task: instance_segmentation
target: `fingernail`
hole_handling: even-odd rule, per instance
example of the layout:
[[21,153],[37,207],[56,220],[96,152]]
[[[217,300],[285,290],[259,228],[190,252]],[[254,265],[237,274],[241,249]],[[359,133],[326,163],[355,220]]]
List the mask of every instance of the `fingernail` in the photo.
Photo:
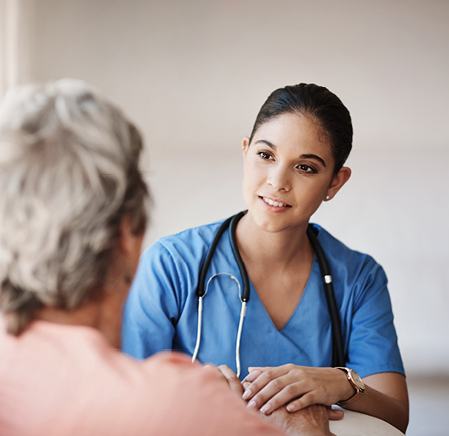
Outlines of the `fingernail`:
[[288,412],[293,412],[297,409],[296,408],[293,404],[291,404],[286,407],[286,408]]
[[261,412],[265,414],[269,412],[271,409],[271,405],[269,404],[267,404],[263,406],[260,410]]
[[257,406],[256,402],[253,400],[249,402],[247,406],[247,408],[254,408],[254,410]]
[[247,382],[243,382],[242,385],[243,386],[246,391],[248,388],[251,384],[252,383]]
[[242,397],[245,401],[246,400],[250,398],[252,393],[251,390],[249,390],[249,389],[245,391]]

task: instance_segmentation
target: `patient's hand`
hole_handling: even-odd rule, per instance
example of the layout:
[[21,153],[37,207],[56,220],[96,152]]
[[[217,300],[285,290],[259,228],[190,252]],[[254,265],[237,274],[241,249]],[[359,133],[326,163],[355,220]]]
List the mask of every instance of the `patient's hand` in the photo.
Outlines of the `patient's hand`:
[[220,365],[218,368],[228,383],[229,387],[230,387],[231,391],[235,392],[241,399],[243,392],[243,387],[240,380],[232,369],[225,365]]
[[295,412],[289,412],[282,406],[266,418],[281,427],[287,435],[294,436],[335,436],[329,429],[329,417],[337,418],[331,414],[336,411],[327,411],[330,410],[326,406],[318,405],[313,405]]
[[212,368],[218,372],[221,376],[227,383],[231,391],[235,393],[241,398],[243,393],[243,387],[239,379],[232,369],[225,365],[220,365],[219,367],[215,367],[210,365],[205,365],[205,367]]

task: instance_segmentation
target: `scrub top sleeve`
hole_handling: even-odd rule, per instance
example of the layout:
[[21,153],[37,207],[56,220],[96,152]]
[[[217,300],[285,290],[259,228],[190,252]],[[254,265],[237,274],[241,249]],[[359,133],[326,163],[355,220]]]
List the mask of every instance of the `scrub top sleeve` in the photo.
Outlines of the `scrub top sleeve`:
[[347,365],[357,371],[361,377],[383,372],[396,372],[404,374],[404,370],[399,350],[396,333],[393,321],[393,315],[390,297],[387,286],[387,278],[381,266],[372,260],[373,264],[364,277],[360,277],[359,285],[357,283],[352,304],[352,319],[346,320],[351,326],[349,335],[348,356],[348,361]]
[[133,357],[142,359],[164,350],[171,350],[175,331],[175,326],[179,316],[179,302],[175,290],[180,288],[179,275],[172,257],[168,250],[158,241],[147,249],[142,255],[139,264],[124,310],[122,334],[122,350]]

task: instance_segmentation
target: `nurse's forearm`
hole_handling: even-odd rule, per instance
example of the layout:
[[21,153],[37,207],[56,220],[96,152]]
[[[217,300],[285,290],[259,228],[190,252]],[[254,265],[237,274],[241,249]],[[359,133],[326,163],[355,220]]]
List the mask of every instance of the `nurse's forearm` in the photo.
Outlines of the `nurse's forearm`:
[[409,415],[408,397],[405,379],[401,374],[391,373],[378,374],[364,378],[365,385],[366,389],[364,394],[360,395],[352,402],[344,406],[345,408],[356,411],[368,414],[383,420],[389,423],[404,433],[408,425]]

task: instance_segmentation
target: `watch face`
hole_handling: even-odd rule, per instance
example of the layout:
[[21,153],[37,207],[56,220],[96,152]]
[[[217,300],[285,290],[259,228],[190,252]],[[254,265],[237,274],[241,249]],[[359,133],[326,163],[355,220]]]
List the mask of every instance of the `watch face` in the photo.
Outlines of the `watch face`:
[[358,374],[353,370],[351,370],[351,375],[354,381],[362,391],[363,389],[364,391],[365,387],[364,383]]

